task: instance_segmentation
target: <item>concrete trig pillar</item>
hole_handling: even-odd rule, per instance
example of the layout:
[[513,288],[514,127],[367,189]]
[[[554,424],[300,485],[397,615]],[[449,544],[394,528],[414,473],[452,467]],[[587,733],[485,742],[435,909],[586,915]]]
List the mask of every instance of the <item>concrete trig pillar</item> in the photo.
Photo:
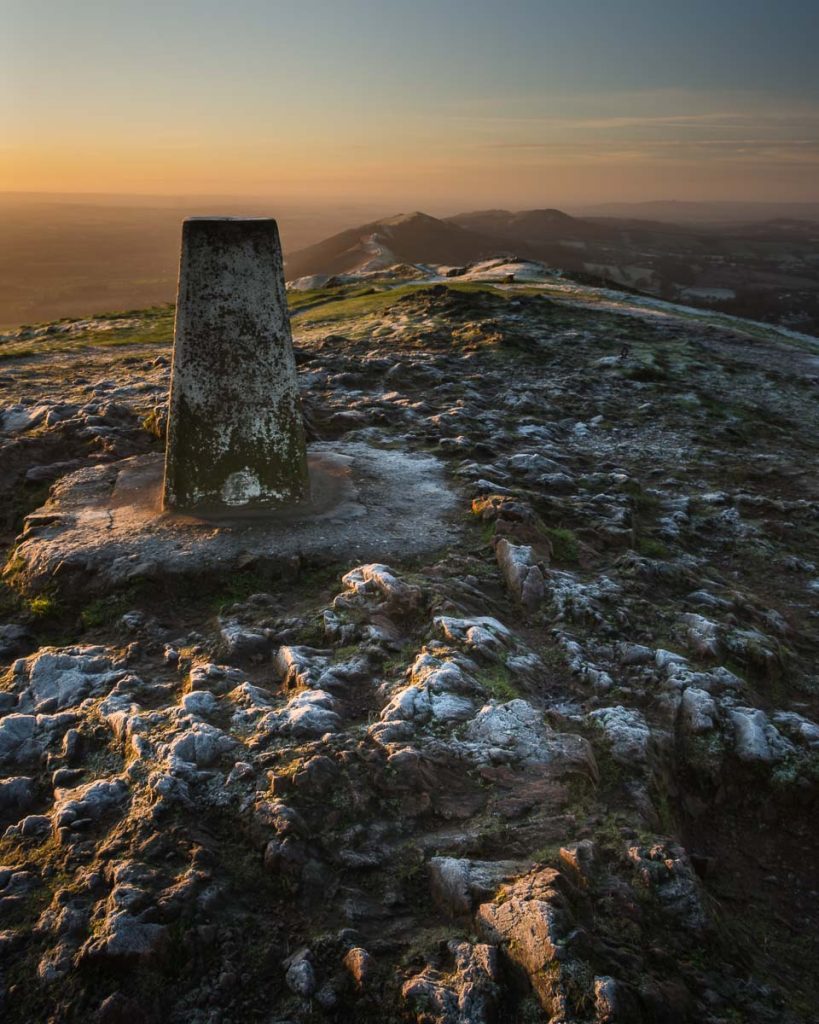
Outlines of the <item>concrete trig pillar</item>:
[[164,508],[279,506],[301,500],[308,495],[307,459],[284,284],[282,253],[275,219],[192,218],[184,221],[177,301],[163,499]]

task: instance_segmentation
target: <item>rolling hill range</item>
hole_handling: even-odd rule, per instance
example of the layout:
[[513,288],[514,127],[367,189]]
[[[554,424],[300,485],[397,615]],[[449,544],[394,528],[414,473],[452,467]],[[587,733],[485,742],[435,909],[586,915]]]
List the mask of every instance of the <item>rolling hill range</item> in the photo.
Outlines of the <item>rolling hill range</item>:
[[703,225],[760,223],[766,220],[780,218],[796,218],[819,222],[819,202],[707,201],[652,200],[641,202],[612,202],[590,205],[574,211],[577,215],[587,217],[646,218],[679,224]]
[[611,228],[586,219],[576,218],[556,209],[538,209],[534,210],[513,212],[505,210],[478,211],[454,216],[450,221],[472,231],[479,231],[496,237],[509,239],[519,244],[523,243],[536,246],[562,239],[575,239],[582,238],[602,240],[613,235]]
[[427,276],[437,268],[449,275],[457,266],[499,256],[537,260],[559,272],[587,281],[636,290],[652,296],[781,324],[806,333],[819,333],[819,223],[789,216],[735,225],[700,225],[608,217],[580,218],[552,208],[524,211],[488,210],[465,213],[442,219],[416,212],[369,222],[287,255],[285,270],[289,280],[365,274],[393,267],[395,277]]
[[360,273],[397,263],[422,264],[460,264],[502,255],[513,255],[550,260],[565,255],[559,250],[560,243],[590,240],[600,242],[616,237],[616,232],[611,227],[572,217],[557,210],[538,210],[516,213],[500,210],[470,212],[441,220],[420,212],[386,218],[344,231],[319,243],[292,253],[286,259],[286,272],[289,279],[310,275]]
[[286,274],[290,279],[317,274],[347,274],[379,269],[398,263],[464,263],[498,254],[500,240],[493,235],[461,226],[453,220],[443,220],[418,212],[383,219],[341,232],[319,243],[297,251],[286,258]]

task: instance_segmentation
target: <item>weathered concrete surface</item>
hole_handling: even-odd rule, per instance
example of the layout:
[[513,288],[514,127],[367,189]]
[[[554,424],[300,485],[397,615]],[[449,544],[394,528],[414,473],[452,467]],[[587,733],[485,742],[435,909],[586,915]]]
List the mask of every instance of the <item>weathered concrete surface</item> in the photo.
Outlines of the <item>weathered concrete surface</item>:
[[363,443],[331,443],[310,446],[310,498],[295,506],[282,510],[240,509],[194,514],[161,510],[162,456],[147,455],[80,470],[58,482],[45,506],[28,517],[12,560],[17,583],[25,590],[35,593],[52,584],[100,592],[131,581],[201,575],[257,565],[273,568],[287,566],[298,555],[325,564],[338,560],[376,561],[416,555],[450,542],[458,532],[452,512],[458,498],[447,489],[441,463],[432,456],[371,448]]
[[276,221],[271,219],[194,218],[184,221],[177,305],[164,490],[164,507],[282,505],[306,497],[308,486],[306,452],[284,285],[282,255]]

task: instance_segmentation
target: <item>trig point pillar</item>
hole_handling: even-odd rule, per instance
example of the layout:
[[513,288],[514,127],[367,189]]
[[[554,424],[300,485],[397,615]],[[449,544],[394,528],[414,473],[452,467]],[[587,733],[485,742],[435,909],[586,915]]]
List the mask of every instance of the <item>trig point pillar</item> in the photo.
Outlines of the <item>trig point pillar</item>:
[[301,500],[308,495],[307,460],[285,292],[282,253],[275,219],[191,218],[184,222],[176,315],[163,500],[164,508],[277,506]]

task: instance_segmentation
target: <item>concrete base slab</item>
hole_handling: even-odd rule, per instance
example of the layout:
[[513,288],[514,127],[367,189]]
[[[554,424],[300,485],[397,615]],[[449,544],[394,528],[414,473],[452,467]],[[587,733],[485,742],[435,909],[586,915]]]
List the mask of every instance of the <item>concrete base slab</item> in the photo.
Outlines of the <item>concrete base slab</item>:
[[454,513],[458,497],[447,488],[442,463],[433,456],[373,448],[363,443],[331,443],[314,444],[309,450],[310,500],[283,510],[200,508],[192,512],[161,511],[163,456],[140,456],[75,472],[56,484],[46,505],[26,519],[22,536],[6,571],[14,571],[15,582],[26,592],[36,593],[55,583],[62,591],[81,586],[85,593],[99,593],[141,580],[168,580],[257,567],[277,572],[303,559],[312,563],[383,561],[422,554],[447,544],[459,533]]

